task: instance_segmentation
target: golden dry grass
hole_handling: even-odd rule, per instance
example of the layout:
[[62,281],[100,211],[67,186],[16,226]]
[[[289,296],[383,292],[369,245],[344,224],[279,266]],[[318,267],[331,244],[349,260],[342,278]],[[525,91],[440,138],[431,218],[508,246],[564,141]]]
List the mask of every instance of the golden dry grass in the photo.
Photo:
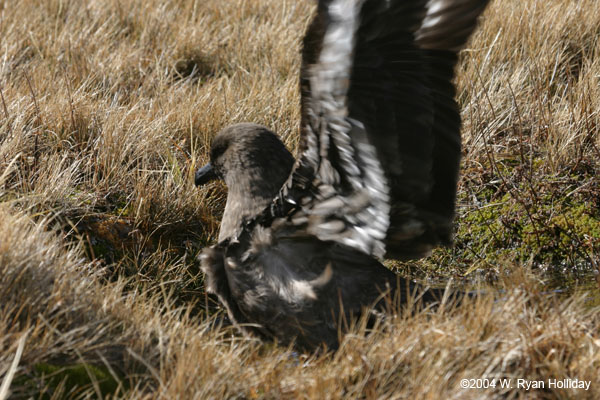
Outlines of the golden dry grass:
[[[463,109],[464,175],[460,186],[457,248],[432,258],[440,265],[416,264],[430,275],[469,275],[476,267],[490,272],[497,281],[485,294],[460,304],[390,317],[368,337],[358,327],[335,354],[305,355],[236,335],[205,296],[195,257],[200,248],[214,239],[225,193],[221,185],[197,190],[193,185],[193,170],[207,160],[206,144],[219,129],[234,122],[254,121],[277,130],[291,149],[297,144],[299,113],[298,79],[300,39],[314,7],[310,1],[272,0],[137,0],[117,1],[20,0],[0,2],[0,383],[10,383],[12,397],[57,398],[113,396],[128,398],[596,398],[600,397],[600,343],[598,297],[589,284],[600,246],[598,168],[600,93],[600,1],[508,0],[493,2],[458,67],[458,98]],[[544,269],[558,258],[562,269],[583,265],[585,290],[577,290],[570,279],[568,294],[547,293]],[[462,389],[462,379],[512,379],[513,388]],[[550,378],[591,380],[589,391],[547,388]],[[517,378],[546,381],[546,389],[528,391],[515,386]],[[499,219],[508,232],[517,222],[525,226],[510,238],[486,217]],[[483,245],[473,238],[478,223],[492,233]],[[502,203],[497,215],[484,213]]]

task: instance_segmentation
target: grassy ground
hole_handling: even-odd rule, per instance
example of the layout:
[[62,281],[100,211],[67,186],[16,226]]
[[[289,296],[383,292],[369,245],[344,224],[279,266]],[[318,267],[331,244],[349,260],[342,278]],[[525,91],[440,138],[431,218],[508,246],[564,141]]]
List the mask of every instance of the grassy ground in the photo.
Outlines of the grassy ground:
[[[272,0],[141,0],[80,2],[63,0],[0,1],[0,385],[9,384],[12,397],[57,398],[111,396],[133,398],[219,397],[267,398],[400,398],[600,398],[600,343],[599,296],[594,274],[598,268],[600,245],[599,131],[600,127],[600,1],[510,0],[494,1],[458,67],[458,98],[463,110],[463,173],[460,185],[455,248],[437,250],[432,257],[419,263],[394,265],[405,275],[438,284],[451,277],[458,283],[485,285],[487,293],[457,306],[450,303],[438,310],[412,310],[384,322],[368,337],[358,326],[335,354],[305,355],[239,336],[225,326],[213,301],[205,296],[196,256],[203,246],[214,241],[224,201],[225,189],[217,184],[200,190],[193,187],[193,170],[207,160],[207,142],[222,126],[249,120],[278,130],[290,148],[297,146],[299,44],[313,7],[310,1]],[[459,382],[463,379],[512,379],[512,388],[463,389]],[[591,380],[590,390],[549,388],[549,378]],[[517,386],[517,378],[543,381],[546,388],[527,391]]]

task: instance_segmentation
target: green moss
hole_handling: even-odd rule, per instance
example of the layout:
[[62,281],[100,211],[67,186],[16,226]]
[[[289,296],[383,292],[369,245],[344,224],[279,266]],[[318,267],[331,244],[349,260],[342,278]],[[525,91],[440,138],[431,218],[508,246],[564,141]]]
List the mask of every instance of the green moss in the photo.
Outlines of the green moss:
[[[450,249],[437,249],[430,258],[416,265],[427,275],[435,274],[464,276],[476,271],[493,273],[504,259],[531,265],[541,271],[551,271],[547,276],[550,280],[559,277],[558,285],[578,281],[581,276],[588,281],[594,268],[594,254],[600,254],[600,209],[590,201],[590,192],[579,191],[581,187],[593,188],[594,175],[574,174],[561,177],[547,177],[539,170],[527,170],[516,160],[503,160],[496,164],[484,181],[479,180],[477,184],[466,186],[459,192],[458,203],[468,205],[463,210],[459,208],[456,223],[455,246]],[[541,165],[541,161],[536,158],[531,165]]]
[[80,396],[85,392],[99,393],[104,397],[111,395],[116,395],[121,391],[127,388],[125,382],[121,381],[119,377],[115,377],[105,366],[97,366],[85,363],[65,366],[56,365],[47,363],[39,363],[34,366],[31,374],[27,375],[22,375],[15,380],[18,386],[29,387],[33,390],[43,387],[44,389],[39,398],[44,399],[55,398],[57,392],[61,398],[71,398]]
[[599,246],[600,220],[586,204],[547,204],[542,202],[526,210],[516,206],[514,202],[504,199],[504,203],[497,206],[490,206],[467,213],[463,220],[459,222],[459,228],[457,236],[457,245],[465,248],[491,261],[510,254],[515,260],[526,261],[532,259],[539,263],[574,263],[581,258],[587,258],[591,251]]

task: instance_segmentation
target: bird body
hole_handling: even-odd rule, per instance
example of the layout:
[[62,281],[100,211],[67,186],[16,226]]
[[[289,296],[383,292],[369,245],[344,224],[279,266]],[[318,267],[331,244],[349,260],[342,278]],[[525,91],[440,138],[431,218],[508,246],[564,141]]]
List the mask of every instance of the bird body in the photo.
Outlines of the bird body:
[[[337,347],[341,326],[373,308],[386,308],[385,294],[394,294],[401,303],[406,301],[406,290],[415,291],[416,285],[395,275],[379,261],[385,257],[404,259],[423,257],[437,244],[450,244],[460,157],[460,119],[452,81],[458,50],[464,46],[488,0],[321,0],[304,40],[300,88],[302,96],[302,137],[300,155],[296,162],[274,133],[259,125],[239,124],[223,129],[211,143],[211,163],[196,173],[197,185],[216,177],[225,180],[229,190],[218,243],[204,251],[201,257],[208,290],[217,295],[234,322],[247,331],[307,350],[322,346]],[[430,291],[423,294],[423,301],[435,301],[437,297]]]
[[340,322],[348,324],[363,313],[363,307],[377,307],[385,309],[384,295],[395,291],[399,277],[371,257],[357,250],[332,242],[323,242],[312,236],[287,236],[284,229],[268,229],[264,231],[254,230],[249,249],[245,238],[237,242],[211,248],[202,255],[202,267],[206,274],[208,290],[218,295],[221,302],[226,305],[229,316],[244,330],[268,339],[276,339],[282,344],[288,344],[293,341],[298,348],[308,351],[323,345],[330,349],[337,348]]

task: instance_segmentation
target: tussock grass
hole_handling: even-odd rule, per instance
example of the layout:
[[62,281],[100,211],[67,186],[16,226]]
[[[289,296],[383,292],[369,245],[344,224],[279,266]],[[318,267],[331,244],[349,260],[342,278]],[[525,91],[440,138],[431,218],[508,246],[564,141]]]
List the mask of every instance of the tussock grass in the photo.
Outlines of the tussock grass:
[[[592,279],[600,243],[598,190],[600,5],[596,0],[570,2],[534,0],[493,2],[458,67],[458,99],[463,109],[463,176],[459,191],[456,248],[438,251],[431,259],[406,267],[406,273],[433,278],[483,274],[495,283],[473,299],[432,310],[410,310],[388,319],[367,336],[358,326],[335,354],[305,355],[237,335],[204,293],[195,255],[215,238],[226,192],[220,184],[196,190],[192,181],[194,169],[206,161],[209,139],[224,125],[245,121],[260,122],[279,132],[290,149],[297,145],[299,113],[298,77],[300,40],[314,7],[310,1],[254,0],[250,1],[104,0],[91,2],[26,0],[0,3],[0,392],[8,383],[13,397],[69,398],[111,396],[133,398],[241,397],[246,398],[399,397],[416,398],[597,398],[600,393],[600,345],[597,289]],[[590,390],[548,389],[527,392],[516,387],[517,378],[537,380],[576,378],[591,381]],[[513,388],[461,389],[462,378],[513,379]],[[567,295],[547,291],[548,277],[569,289]],[[559,283],[550,270],[561,272]]]

